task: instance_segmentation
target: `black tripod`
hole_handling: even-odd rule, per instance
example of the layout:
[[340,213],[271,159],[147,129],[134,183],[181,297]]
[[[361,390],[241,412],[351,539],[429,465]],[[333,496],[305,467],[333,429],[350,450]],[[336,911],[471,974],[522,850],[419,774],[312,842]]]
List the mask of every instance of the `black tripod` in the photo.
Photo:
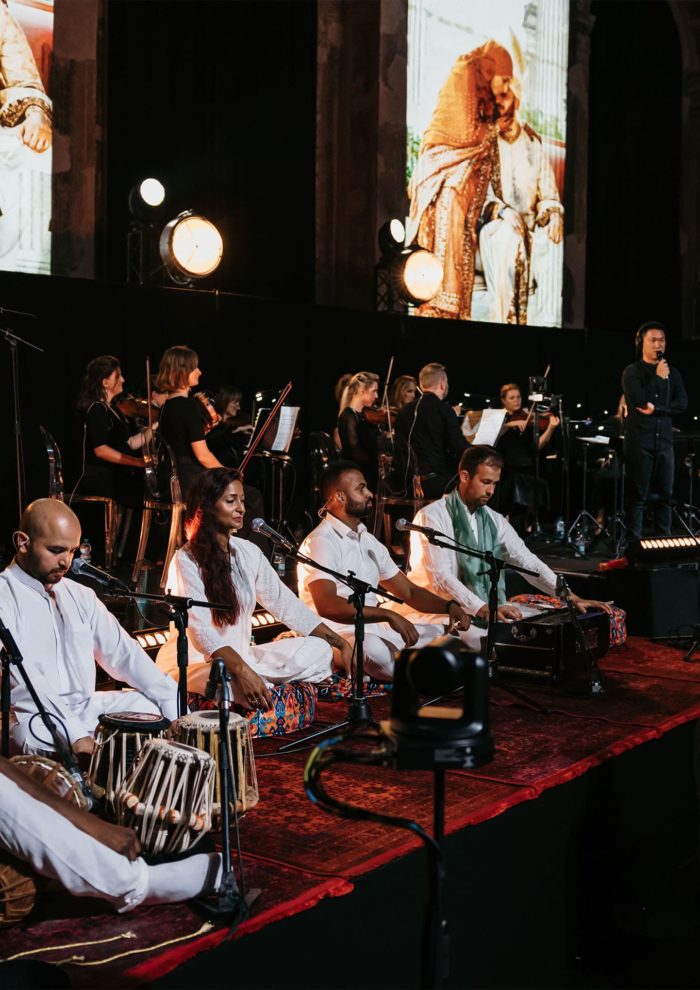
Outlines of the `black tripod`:
[[404,604],[399,598],[356,577],[353,571],[343,574],[325,566],[300,553],[298,549],[279,542],[285,551],[285,555],[334,577],[351,589],[352,594],[348,600],[353,604],[355,611],[355,664],[352,673],[353,689],[346,720],[280,747],[279,752],[289,751],[301,745],[306,745],[309,741],[327,733],[336,731],[345,726],[358,727],[374,724],[368,702],[364,694],[364,609],[367,594],[375,594],[399,604]]
[[[17,344],[21,344],[43,354],[43,349],[4,328],[0,328],[0,334],[4,337],[10,348],[12,377],[13,417],[14,422],[18,515],[18,520],[24,510],[25,498],[25,481],[24,458],[21,418],[19,377],[18,363]],[[35,314],[0,308],[0,316],[8,314],[34,318]]]

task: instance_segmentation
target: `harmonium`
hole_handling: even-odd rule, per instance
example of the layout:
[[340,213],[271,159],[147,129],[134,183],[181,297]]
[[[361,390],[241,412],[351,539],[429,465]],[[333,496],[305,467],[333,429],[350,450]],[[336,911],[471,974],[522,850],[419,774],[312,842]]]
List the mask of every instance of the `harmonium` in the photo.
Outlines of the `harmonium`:
[[[500,677],[530,680],[578,692],[585,691],[590,675],[590,659],[579,640],[574,623],[567,608],[539,613],[513,622],[495,622],[493,673]],[[578,615],[585,641],[595,662],[599,661],[608,651],[610,639],[609,615],[601,610],[592,610]]]

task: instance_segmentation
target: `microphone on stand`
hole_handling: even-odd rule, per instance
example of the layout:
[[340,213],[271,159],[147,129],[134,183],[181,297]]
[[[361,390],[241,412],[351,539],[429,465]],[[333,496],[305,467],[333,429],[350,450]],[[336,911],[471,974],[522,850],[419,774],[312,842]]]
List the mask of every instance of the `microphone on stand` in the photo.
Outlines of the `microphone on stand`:
[[130,591],[127,585],[107,572],[100,569],[89,563],[80,557],[76,557],[73,561],[67,576],[72,577],[79,575],[90,579],[108,591]]
[[297,549],[295,545],[289,539],[278,532],[268,525],[263,519],[258,517],[252,520],[251,525],[251,529],[256,532],[263,534],[274,543],[283,546],[286,550],[293,551]]
[[216,699],[219,688],[228,676],[223,658],[217,657],[212,662],[210,669],[209,677],[205,687],[204,694],[206,698],[211,700]]
[[438,531],[433,528],[427,527],[412,523],[409,523],[404,517],[396,521],[396,529],[402,532],[407,531],[415,531],[430,536],[435,535]]

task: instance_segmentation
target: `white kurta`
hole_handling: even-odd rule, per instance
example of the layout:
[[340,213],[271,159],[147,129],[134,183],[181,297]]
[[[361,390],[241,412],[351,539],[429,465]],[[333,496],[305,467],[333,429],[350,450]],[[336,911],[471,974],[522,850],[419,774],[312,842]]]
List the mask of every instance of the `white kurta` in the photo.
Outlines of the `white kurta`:
[[[459,579],[458,554],[454,551],[432,546],[422,533],[411,532],[410,543],[410,577],[412,581],[436,593],[459,601],[470,615],[475,615],[486,603]],[[554,595],[556,590],[556,575],[548,566],[532,553],[503,516],[486,505],[486,510],[496,525],[497,538],[501,545],[501,554],[507,562],[538,572],[538,578],[526,576],[529,583],[545,594]],[[420,509],[414,520],[415,524],[435,529],[454,539],[454,528],[447,507],[447,501],[444,497]],[[473,532],[477,533],[475,516],[468,512]]]
[[538,226],[538,220],[545,220],[548,211],[563,212],[553,170],[541,141],[522,128],[517,139],[511,143],[499,137],[497,144],[499,159],[501,197],[490,185],[486,198],[486,203],[509,207],[519,213],[530,233],[530,246],[526,247],[521,236],[514,231],[507,219],[496,219],[483,225],[479,237],[479,248],[490,301],[489,319],[498,322],[508,322],[516,286],[516,266],[521,266],[528,281],[528,325],[561,326],[561,305],[563,270],[563,240],[556,244],[547,236],[546,225]]
[[[202,694],[208,680],[211,654],[222,647],[231,647],[261,677],[269,684],[298,680],[319,683],[332,673],[332,649],[326,641],[309,635],[319,624],[319,617],[298,599],[283,583],[257,546],[243,539],[232,538],[230,544],[231,574],[240,605],[239,619],[234,625],[214,626],[210,609],[195,607],[189,611],[188,640],[188,690]],[[184,546],[176,553],[171,563],[166,586],[170,592],[199,600],[207,600],[199,567]],[[257,602],[301,636],[258,646],[251,642],[253,613]],[[168,641],[159,652],[157,662],[160,669],[177,679],[176,631],[172,625]]]
[[[399,569],[384,546],[360,523],[356,532],[329,513],[321,523],[308,535],[301,548],[304,554],[320,564],[342,573],[353,571],[356,577],[375,586],[396,576]],[[364,640],[365,670],[370,676],[383,680],[392,679],[395,652],[405,647],[402,637],[386,622],[367,623]],[[444,633],[449,620],[447,616],[426,616],[386,601],[382,607],[399,611],[416,625],[419,636],[416,646],[420,647]],[[347,599],[353,593],[347,585],[323,571],[304,564],[297,565],[300,598],[311,608],[315,607],[308,585],[317,580],[328,580],[333,582],[340,597]],[[349,640],[354,641],[354,624],[335,622],[324,618],[328,625]],[[367,594],[366,606],[378,605],[377,595]]]
[[[160,711],[171,720],[177,717],[177,686],[173,680],[163,675],[137,643],[108,611],[92,590],[69,579],[58,582],[50,592],[13,562],[0,575],[0,616],[11,632],[23,656],[26,671],[44,705],[63,720],[71,741],[93,734],[100,714],[118,710]],[[19,723],[11,728],[13,749],[23,752],[54,749],[39,718],[35,718],[30,729],[29,721],[37,710],[14,665],[11,669],[12,703]],[[139,691],[96,691],[96,662],[116,681],[124,682]]]

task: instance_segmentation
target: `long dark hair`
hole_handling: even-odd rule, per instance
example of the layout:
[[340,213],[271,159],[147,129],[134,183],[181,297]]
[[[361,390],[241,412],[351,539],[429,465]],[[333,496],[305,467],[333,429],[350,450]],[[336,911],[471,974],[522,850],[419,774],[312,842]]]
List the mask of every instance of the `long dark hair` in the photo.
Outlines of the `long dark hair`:
[[81,385],[77,405],[77,409],[86,410],[95,402],[103,401],[105,397],[102,381],[120,367],[119,359],[111,355],[103,355],[93,358],[88,364]]
[[240,471],[229,468],[214,468],[203,471],[196,479],[190,491],[185,518],[185,532],[188,539],[187,551],[199,566],[207,600],[228,605],[227,610],[212,610],[212,622],[217,626],[235,625],[240,613],[240,603],[232,581],[229,554],[220,545],[217,539],[217,527],[214,516],[214,505],[220,499],[231,482],[241,480]]

